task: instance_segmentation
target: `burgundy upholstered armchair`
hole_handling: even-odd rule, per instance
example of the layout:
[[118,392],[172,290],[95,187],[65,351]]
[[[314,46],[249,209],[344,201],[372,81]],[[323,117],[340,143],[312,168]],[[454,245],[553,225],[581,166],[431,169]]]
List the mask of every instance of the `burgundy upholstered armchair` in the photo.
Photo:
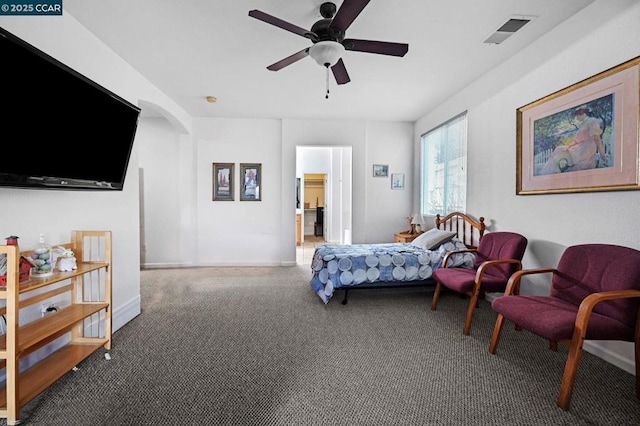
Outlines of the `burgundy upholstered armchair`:
[[[556,268],[545,268],[517,271],[510,280],[504,296],[493,300],[492,307],[498,314],[490,345],[489,352],[495,354],[505,318],[515,323],[517,329],[525,329],[550,341],[552,349],[557,349],[557,342],[568,344],[569,350],[557,403],[564,410],[568,411],[584,340],[617,340],[635,342],[636,394],[640,399],[640,251],[631,248],[606,244],[585,244],[568,247],[563,253]],[[549,296],[519,295],[520,279],[527,274],[552,273],[552,282]]]
[[[460,250],[448,253],[443,260],[442,266],[434,270],[432,276],[437,282],[432,301],[431,311],[436,309],[442,287],[442,285],[456,292],[470,296],[470,300],[463,331],[463,335],[469,335],[475,308],[478,306],[479,299],[484,298],[485,292],[503,292],[511,275],[521,268],[521,261],[524,255],[528,241],[524,236],[511,232],[491,232],[483,235],[476,249]],[[463,252],[475,252],[474,268],[446,268],[449,259],[453,254]]]

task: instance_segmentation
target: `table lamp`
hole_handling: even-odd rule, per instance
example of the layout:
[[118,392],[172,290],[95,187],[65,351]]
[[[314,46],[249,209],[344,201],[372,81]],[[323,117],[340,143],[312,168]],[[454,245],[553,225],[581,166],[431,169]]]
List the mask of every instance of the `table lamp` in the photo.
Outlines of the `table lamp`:
[[417,226],[420,226],[424,224],[422,214],[413,214],[412,217],[413,215],[411,222],[411,227],[410,234],[414,235],[419,233],[418,229],[417,231]]

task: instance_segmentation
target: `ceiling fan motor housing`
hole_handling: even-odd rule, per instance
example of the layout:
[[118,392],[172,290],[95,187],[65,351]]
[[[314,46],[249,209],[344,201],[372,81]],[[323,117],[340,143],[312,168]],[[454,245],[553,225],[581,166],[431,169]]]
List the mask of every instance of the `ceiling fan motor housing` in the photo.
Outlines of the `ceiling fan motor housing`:
[[311,32],[317,35],[317,40],[312,40],[314,43],[320,41],[335,41],[341,43],[344,39],[345,35],[340,29],[329,26],[332,22],[332,18],[327,18],[319,20],[312,25]]

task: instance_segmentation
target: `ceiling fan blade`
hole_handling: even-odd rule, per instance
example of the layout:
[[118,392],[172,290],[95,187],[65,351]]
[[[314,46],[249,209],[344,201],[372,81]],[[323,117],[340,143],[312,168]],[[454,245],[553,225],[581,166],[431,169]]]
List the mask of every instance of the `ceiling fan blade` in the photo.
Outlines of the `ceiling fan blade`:
[[348,28],[369,2],[371,0],[345,0],[342,4],[331,22],[330,27],[337,28],[344,34]]
[[253,17],[262,21],[283,29],[310,39],[317,39],[317,35],[310,31],[296,25],[290,23],[278,18],[258,10],[249,10],[249,16]]
[[304,58],[308,55],[309,48],[306,48],[277,62],[267,67],[267,69],[273,71],[277,71],[287,66]]
[[336,64],[331,68],[333,72],[335,78],[338,85],[346,84],[346,83],[350,82],[350,78],[348,74],[342,58],[340,58]]
[[342,43],[346,50],[366,52],[370,53],[380,54],[403,57],[408,51],[408,44],[400,43],[354,39],[345,39]]

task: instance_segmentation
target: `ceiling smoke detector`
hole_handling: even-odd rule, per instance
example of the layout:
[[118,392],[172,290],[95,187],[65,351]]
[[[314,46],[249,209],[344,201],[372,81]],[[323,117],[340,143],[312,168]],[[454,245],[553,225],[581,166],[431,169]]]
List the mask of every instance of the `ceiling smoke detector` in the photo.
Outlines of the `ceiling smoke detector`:
[[525,25],[536,18],[536,16],[529,16],[515,15],[508,18],[506,22],[499,26],[497,30],[492,33],[485,39],[483,43],[492,44],[499,44],[505,41],[509,37],[519,30]]

